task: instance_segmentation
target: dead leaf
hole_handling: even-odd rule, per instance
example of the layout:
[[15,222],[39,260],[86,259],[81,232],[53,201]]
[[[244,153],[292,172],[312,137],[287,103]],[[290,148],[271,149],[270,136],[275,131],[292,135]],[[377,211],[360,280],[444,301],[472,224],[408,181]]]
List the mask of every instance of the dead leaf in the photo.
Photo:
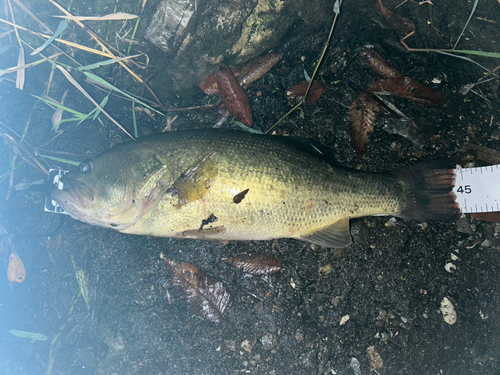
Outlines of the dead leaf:
[[232,302],[231,296],[226,290],[221,282],[216,282],[208,275],[200,271],[200,269],[192,264],[188,263],[181,263],[166,259],[162,259],[170,271],[172,285],[176,294],[184,298],[189,304],[190,310],[213,322],[218,322],[225,317],[227,311]]
[[231,70],[226,64],[222,64],[221,69],[217,75],[217,85],[219,90],[219,94],[226,108],[236,120],[250,127],[252,126],[253,122],[252,112],[249,99],[245,91],[241,86]]
[[[219,72],[220,71],[216,71],[205,78],[199,85],[200,89],[206,93],[208,95],[219,95],[219,92],[217,84],[217,76]],[[240,74],[240,70],[238,69],[231,69],[235,77],[238,78]],[[221,104],[221,108],[224,108],[223,104]]]
[[383,360],[379,353],[376,347],[377,346],[369,346],[366,350],[370,365],[370,371],[374,371],[383,367]]
[[429,106],[441,104],[449,100],[438,91],[433,90],[410,78],[400,76],[389,78],[381,79],[375,82],[371,85],[371,89],[373,92],[386,91],[390,92],[392,95],[415,101]]
[[[74,16],[75,19],[82,21],[97,21],[120,20],[129,20],[138,18],[140,16],[121,12],[116,12],[116,13],[104,15],[105,16]],[[71,18],[67,16],[57,15],[56,15],[52,17],[54,17],[66,19],[71,19]]]
[[414,32],[415,32],[415,26],[413,22],[408,19],[397,14],[387,9],[382,2],[382,0],[379,0],[379,5],[382,13],[391,27],[404,37],[408,36]]
[[[286,95],[287,99],[293,99],[298,101],[302,100],[306,92],[309,83],[308,81],[304,81],[300,83],[291,87],[287,90]],[[307,103],[311,104],[319,100],[326,90],[326,86],[316,81],[314,81],[312,85],[309,93],[307,99]]]
[[[245,87],[264,76],[267,72],[281,60],[283,53],[272,53],[265,56],[256,58],[243,67],[241,70],[237,69],[232,69],[233,74],[238,80],[241,86]],[[217,83],[217,76],[218,72],[214,72],[203,80],[199,85],[200,89],[208,95],[215,95],[219,94]]]
[[350,125],[349,130],[351,145],[356,151],[360,159],[366,152],[367,146],[373,133],[375,123],[377,114],[380,110],[378,102],[371,98],[369,93],[363,91],[358,94],[358,98],[352,103],[349,115],[349,121]]
[[21,46],[20,48],[17,67],[18,67],[16,81],[16,88],[22,90],[23,90],[25,82],[25,68],[23,68],[25,65],[25,55],[24,48]]
[[283,265],[275,258],[264,254],[248,253],[242,253],[244,254],[239,254],[234,257],[226,258],[222,258],[221,260],[226,262],[250,275],[257,276],[265,276],[273,274],[277,272],[283,268]]
[[9,263],[7,273],[9,281],[12,282],[23,283],[26,277],[26,271],[23,263],[19,256],[15,253],[11,253],[9,259]]
[[219,72],[217,71],[216,71],[205,78],[199,85],[200,88],[205,94],[210,95],[216,95],[219,93],[217,83],[217,76]]
[[283,53],[272,53],[265,56],[256,58],[242,68],[238,80],[242,86],[246,86],[251,83],[259,79],[263,76],[282,59]]
[[373,48],[368,48],[363,50],[360,54],[360,58],[361,57],[368,62],[371,68],[379,77],[384,78],[388,78],[402,76],[402,74],[394,68],[377,52]]

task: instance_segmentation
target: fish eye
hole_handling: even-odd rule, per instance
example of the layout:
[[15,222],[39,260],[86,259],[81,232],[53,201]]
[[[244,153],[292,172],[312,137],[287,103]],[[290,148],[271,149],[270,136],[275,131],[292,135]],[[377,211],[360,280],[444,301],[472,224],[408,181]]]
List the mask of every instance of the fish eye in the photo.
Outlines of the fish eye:
[[80,170],[84,173],[88,173],[92,170],[93,166],[93,163],[89,160],[85,161],[83,161],[80,165]]

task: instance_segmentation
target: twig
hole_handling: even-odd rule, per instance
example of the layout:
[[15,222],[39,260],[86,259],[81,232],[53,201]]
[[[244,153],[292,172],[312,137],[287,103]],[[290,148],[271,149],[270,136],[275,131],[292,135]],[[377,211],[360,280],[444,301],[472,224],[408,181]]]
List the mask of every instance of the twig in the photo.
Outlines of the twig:
[[[97,108],[110,120],[132,139],[135,140],[135,138],[129,133],[110,115],[95,101],[77,81],[70,75],[68,71],[61,66],[56,64],[56,68],[60,70],[67,79],[89,100],[91,101],[93,105]],[[53,0],[48,0],[51,1]]]
[[311,88],[320,66],[323,61],[324,57],[329,46],[330,42],[336,22],[340,13],[340,7],[343,0],[336,0],[334,7],[334,11],[335,15],[332,24],[328,38],[325,44],[321,55],[309,82],[307,89],[303,97],[299,103],[286,114],[281,118],[264,133],[267,134],[287,117],[303,104],[304,104],[306,100]]
[[[105,52],[94,49],[75,43],[62,39],[56,37],[55,41],[69,46],[75,48],[79,49],[98,55],[111,58],[113,56]],[[15,30],[19,29],[41,37],[47,39],[49,39],[51,36],[41,33],[39,33],[24,27],[0,18],[0,22],[4,23],[11,26],[15,28]]]
[[[83,29],[100,45],[102,49],[112,57],[116,59],[116,57],[105,45],[97,34],[90,29],[85,26],[82,22],[77,19],[69,12],[59,4],[53,0],[48,1],[55,6],[66,15],[79,26]],[[147,89],[153,96],[162,110],[165,110],[165,108],[159,99],[153,91],[146,82],[145,82],[123,62],[117,62],[139,82],[144,85]]]
[[[16,37],[19,44],[20,52],[19,50],[18,62],[18,66],[22,66],[25,65],[25,61],[24,50],[20,36],[18,31],[16,27],[15,31]],[[16,84],[16,88],[22,90],[24,86],[25,80],[25,69],[20,69],[17,71]],[[13,23],[14,24],[16,24],[14,13],[12,7],[10,0],[7,0]]]
[[27,8],[20,0],[14,0],[14,1],[23,11],[29,15],[41,25],[47,32],[52,33],[52,31]]

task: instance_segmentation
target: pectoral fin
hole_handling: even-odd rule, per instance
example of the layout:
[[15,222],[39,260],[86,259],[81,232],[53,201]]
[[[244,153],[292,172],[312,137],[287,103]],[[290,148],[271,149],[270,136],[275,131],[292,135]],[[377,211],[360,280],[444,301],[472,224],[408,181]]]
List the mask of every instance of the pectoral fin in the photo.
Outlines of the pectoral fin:
[[313,233],[299,237],[299,239],[305,241],[319,245],[325,247],[341,248],[346,247],[352,244],[352,239],[350,234],[349,225],[349,220],[348,218],[342,219],[327,227]]
[[216,153],[213,153],[206,155],[188,167],[177,179],[174,183],[166,192],[178,198],[178,207],[200,199],[206,194],[214,182],[217,174],[217,168],[215,160]]

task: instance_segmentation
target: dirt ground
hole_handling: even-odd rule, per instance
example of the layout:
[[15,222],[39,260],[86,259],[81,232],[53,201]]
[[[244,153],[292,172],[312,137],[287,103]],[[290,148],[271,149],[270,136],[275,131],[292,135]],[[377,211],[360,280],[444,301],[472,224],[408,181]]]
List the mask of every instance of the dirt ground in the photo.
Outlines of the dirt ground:
[[[13,192],[7,203],[8,178],[0,182],[1,211],[0,286],[0,374],[45,374],[52,358],[54,374],[174,374],[324,374],[355,375],[372,373],[367,349],[374,345],[384,364],[373,372],[381,375],[500,374],[500,224],[478,220],[467,215],[455,223],[432,222],[424,223],[375,216],[351,221],[352,245],[344,249],[320,248],[295,240],[232,242],[225,244],[127,235],[81,223],[63,215],[43,212],[44,193],[31,190]],[[276,133],[313,138],[334,148],[339,165],[371,171],[392,171],[423,161],[446,158],[455,163],[475,162],[479,166],[489,164],[474,152],[462,150],[467,142],[500,151],[499,77],[476,86],[465,95],[459,91],[464,85],[477,82],[487,71],[468,61],[436,53],[408,52],[399,43],[400,37],[386,24],[375,1],[346,1],[318,77],[328,88],[319,102],[301,107],[276,128]],[[359,57],[360,47],[371,45],[403,74],[439,91],[449,99],[445,104],[431,107],[399,98],[387,98],[408,116],[417,119],[423,147],[417,147],[410,140],[382,130],[390,116],[381,116],[364,158],[359,161],[349,142],[347,113],[359,90],[366,90],[378,78]],[[32,145],[72,153],[63,157],[75,160],[104,151],[127,138],[108,120],[65,125],[64,133],[45,147],[55,133],[50,129],[53,110],[40,104],[32,109],[35,99],[28,94],[42,94],[45,78],[27,74],[28,88],[21,93],[10,79],[0,81],[0,121],[21,134],[30,118],[27,139]],[[326,40],[329,27],[309,34],[307,24],[297,26],[275,51],[285,53],[282,61],[267,75],[248,88],[256,129],[265,131],[293,106],[285,98],[286,88],[303,80],[305,68],[310,75]],[[234,300],[223,323],[212,323],[192,313],[172,291],[169,275],[160,254],[174,260],[192,263],[225,285]],[[410,0],[399,12],[415,22],[417,33],[406,41],[414,48],[452,48],[472,9],[471,1],[434,1],[434,5]],[[500,3],[481,0],[458,48],[500,52]],[[271,255],[280,260],[286,269],[266,278],[248,277],[219,259],[250,251]],[[171,119],[178,113],[173,129],[209,127],[221,117],[215,109],[166,114]],[[14,250],[24,262],[27,275],[23,284],[9,284],[6,275],[9,255]],[[200,91],[176,98],[152,85],[171,106],[185,107],[207,103],[210,99]],[[69,315],[69,310],[78,288],[73,261],[87,275],[91,304],[90,312],[80,297]],[[167,125],[167,118],[137,113],[141,135],[159,132]],[[131,128],[130,104],[112,99],[106,109]],[[39,170],[25,164],[16,170],[14,184],[45,177]],[[454,325],[446,323],[439,308],[445,296],[453,305],[458,317]],[[0,151],[0,175],[9,171],[13,152],[5,142]],[[32,341],[9,334],[14,329],[40,333],[48,337],[47,341]],[[471,57],[491,70],[500,64],[498,59]],[[67,103],[84,111],[92,109],[74,94]],[[162,58],[151,50],[151,73],[161,64],[153,60]],[[53,95],[59,98],[68,86],[65,82]],[[52,167],[68,167],[52,160]],[[238,128],[228,121],[223,127]]]

